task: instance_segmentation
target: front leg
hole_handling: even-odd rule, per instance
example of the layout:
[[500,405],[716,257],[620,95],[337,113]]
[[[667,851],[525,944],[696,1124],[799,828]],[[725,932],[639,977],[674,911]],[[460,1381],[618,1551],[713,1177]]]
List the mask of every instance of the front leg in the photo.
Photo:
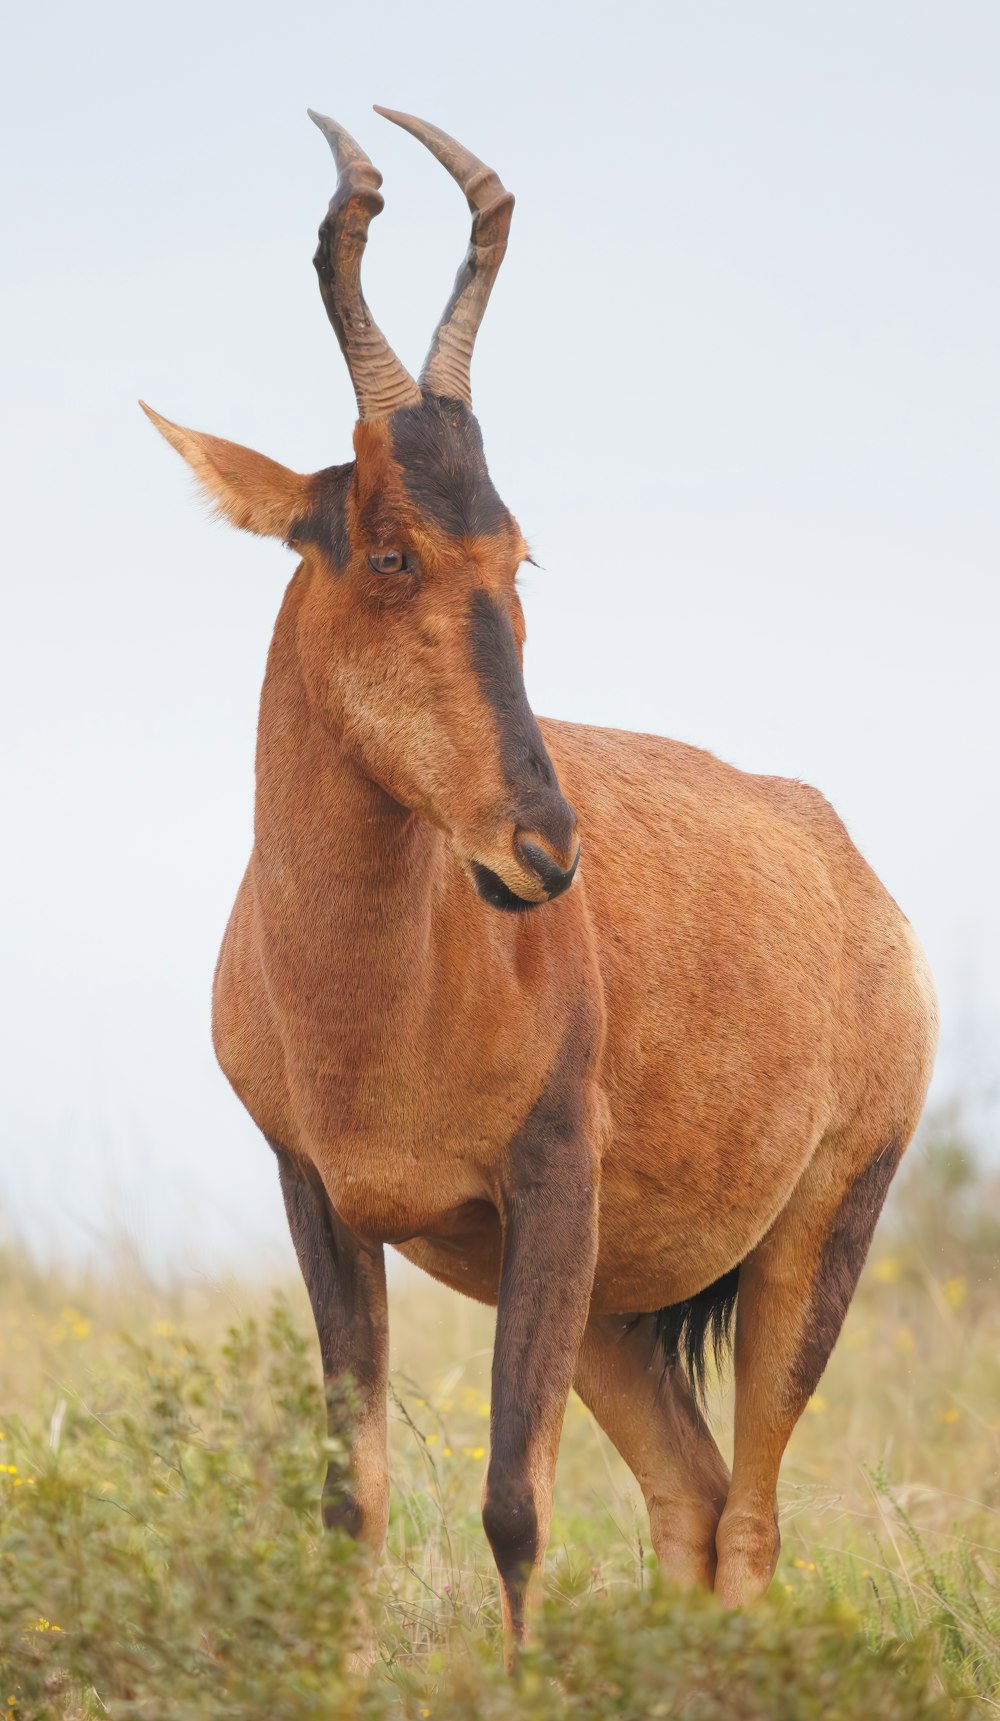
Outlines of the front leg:
[[503,1243],[492,1381],[490,1455],[483,1496],[483,1524],[499,1570],[507,1667],[511,1667],[525,1632],[525,1607],[530,1580],[542,1564],[550,1526],[554,1475],[564,1414],[589,1307],[597,1248],[596,1162],[586,1126],[583,1084],[560,1078],[557,1071],[510,1145],[499,1201]]
[[343,1527],[378,1555],[384,1540],[388,1516],[387,1416],[387,1316],[383,1247],[363,1245],[335,1215],[318,1178],[313,1179],[286,1151],[272,1141],[278,1159],[280,1180],[292,1239],[310,1299],[319,1339],[325,1385],[330,1396],[330,1434],[340,1433],[331,1392],[344,1377],[350,1377],[359,1397],[359,1412],[351,1444],[352,1487],[345,1491],[340,1473],[330,1464],[323,1493],[323,1522],[328,1528]]

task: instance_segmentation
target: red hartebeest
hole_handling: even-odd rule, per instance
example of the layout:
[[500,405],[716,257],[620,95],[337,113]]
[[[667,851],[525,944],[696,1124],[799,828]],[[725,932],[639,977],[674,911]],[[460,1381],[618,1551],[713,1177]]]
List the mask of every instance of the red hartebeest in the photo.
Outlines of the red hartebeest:
[[[472,347],[506,244],[513,200],[490,169],[432,125],[386,112],[427,146],[464,189],[473,217],[471,244],[417,384],[375,326],[360,289],[360,265],[370,219],[382,209],[379,172],[339,125],[313,115],[332,147],[339,178],[315,255],[323,299],[350,369],[359,408],[352,461],[303,477],[248,449],[150,417],[234,524],[283,540],[301,556],[278,616],[260,701],[254,846],[221,949],[214,989],[214,1041],[223,1070],[276,1152],[290,1227],[315,1314],[326,1380],[352,1375],[360,1396],[349,1495],[326,1493],[325,1516],[379,1549],[387,1525],[385,1243],[447,1284],[498,1307],[483,1522],[499,1568],[508,1653],[523,1633],[526,1587],[545,1550],[557,1448],[569,1389],[574,1385],[639,1479],[662,1567],[737,1604],[764,1591],[777,1563],[776,1484],[784,1447],[836,1341],[887,1187],[924,1104],[937,1034],[933,987],[917,939],[821,794],[797,782],[745,774],[696,749],[658,738],[534,718],[520,672],[525,627],[514,581],[526,544],[488,477],[468,382]],[[735,1305],[736,1400],[731,1478],[698,1407],[707,1342],[725,1343]]]

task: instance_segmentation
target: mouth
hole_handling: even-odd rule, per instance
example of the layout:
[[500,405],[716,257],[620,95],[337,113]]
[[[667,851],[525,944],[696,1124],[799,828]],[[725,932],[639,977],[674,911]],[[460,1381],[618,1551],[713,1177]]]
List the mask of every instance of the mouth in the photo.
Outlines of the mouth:
[[472,873],[477,892],[482,899],[493,907],[506,912],[520,913],[542,906],[548,899],[525,899],[515,894],[494,871],[475,861],[472,865]]
[[566,872],[560,872],[536,846],[525,844],[525,849],[535,864],[546,890],[545,897],[528,899],[519,896],[491,869],[479,862],[473,862],[471,869],[477,893],[488,904],[504,912],[521,913],[541,907],[554,900],[569,888],[575,876],[580,856],[579,847],[572,865]]

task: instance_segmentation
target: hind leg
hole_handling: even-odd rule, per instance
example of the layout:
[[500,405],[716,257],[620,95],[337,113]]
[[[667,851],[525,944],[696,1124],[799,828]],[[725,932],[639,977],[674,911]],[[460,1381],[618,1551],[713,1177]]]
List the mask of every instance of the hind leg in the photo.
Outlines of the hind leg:
[[714,1589],[726,1603],[735,1607],[764,1593],[773,1576],[780,1546],[775,1499],[779,1468],[789,1437],[828,1360],[846,1314],[902,1145],[898,1140],[871,1157],[851,1156],[840,1143],[820,1149],[772,1229],[741,1266],[737,1310],[735,1357],[736,1395],[732,1483],[717,1534],[718,1567]]
[[645,1316],[631,1329],[619,1317],[593,1316],[588,1324],[577,1362],[574,1386],[636,1477],[649,1513],[651,1539],[663,1573],[688,1587],[700,1584],[712,1588],[716,1565],[715,1532],[727,1497],[729,1473],[679,1368],[664,1376],[655,1344],[654,1316]]

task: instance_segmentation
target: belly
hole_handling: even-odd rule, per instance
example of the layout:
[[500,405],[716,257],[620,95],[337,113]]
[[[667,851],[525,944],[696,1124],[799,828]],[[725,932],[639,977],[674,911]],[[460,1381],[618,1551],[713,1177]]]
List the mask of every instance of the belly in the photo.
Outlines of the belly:
[[[603,1164],[599,1206],[599,1245],[592,1300],[595,1312],[634,1313],[656,1310],[692,1296],[745,1259],[786,1204],[817,1143],[817,1132],[806,1129],[795,1141],[775,1139],[737,1160],[732,1139],[707,1143],[690,1134],[673,1142],[610,1141]],[[423,1232],[396,1243],[405,1258],[451,1288],[492,1306],[496,1304],[501,1262],[501,1232],[496,1208],[490,1201],[476,1201],[436,1218]]]
[[454,1214],[445,1216],[429,1233],[396,1244],[399,1253],[443,1284],[491,1307],[496,1305],[501,1263],[501,1236],[499,1218],[495,1207],[486,1203],[474,1203]]
[[327,1148],[313,1143],[310,1154],[337,1214],[356,1234],[364,1240],[398,1245],[417,1237],[434,1237],[449,1250],[467,1233],[474,1240],[480,1236],[482,1207],[496,1215],[488,1177],[480,1166],[461,1152],[459,1144],[441,1140],[402,1144],[396,1139],[368,1135],[357,1142],[341,1138]]

